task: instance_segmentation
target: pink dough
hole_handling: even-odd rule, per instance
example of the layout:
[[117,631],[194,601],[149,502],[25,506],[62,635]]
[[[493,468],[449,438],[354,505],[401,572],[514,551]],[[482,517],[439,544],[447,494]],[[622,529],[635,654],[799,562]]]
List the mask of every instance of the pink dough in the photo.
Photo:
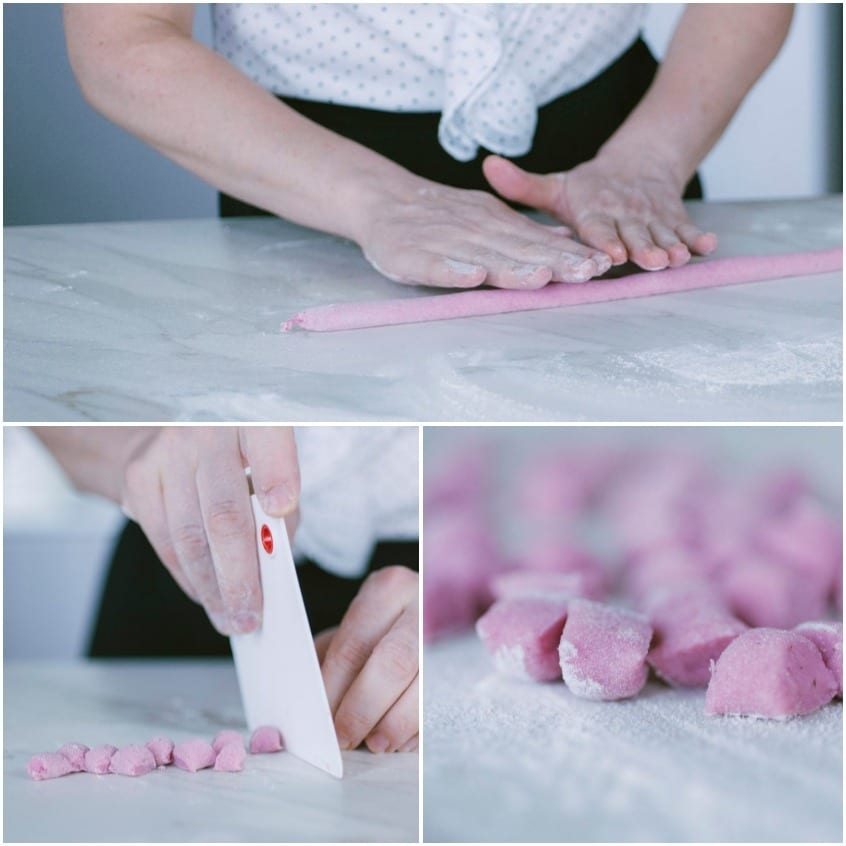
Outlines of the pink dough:
[[558,573],[579,574],[583,581],[583,595],[598,599],[604,597],[608,588],[609,576],[603,565],[595,556],[578,546],[558,539],[546,537],[539,540],[530,545],[515,563],[526,569],[548,573]]
[[269,726],[260,726],[252,733],[249,743],[249,749],[251,754],[257,754],[272,753],[280,751],[284,748],[283,740],[280,732],[277,727]]
[[59,748],[58,753],[66,757],[71,764],[74,772],[82,772],[85,768],[85,754],[89,751],[89,747],[79,743],[68,743]]
[[115,752],[117,752],[117,747],[110,744],[105,744],[91,749],[86,752],[84,759],[84,768],[86,772],[96,774],[107,774],[111,772],[110,767],[111,760]]
[[56,778],[76,772],[70,761],[63,755],[58,753],[42,753],[31,758],[28,764],[27,771],[31,778],[35,780],[44,780]]
[[201,738],[193,738],[175,745],[173,752],[173,764],[183,770],[193,772],[214,766],[216,754],[211,744]]
[[652,635],[652,629],[645,617],[636,613],[584,599],[573,599],[570,603],[558,651],[563,679],[572,693],[583,698],[598,700],[618,700],[636,695],[645,684],[648,674],[646,659]]
[[174,745],[171,739],[161,736],[157,736],[149,741],[146,745],[153,755],[157,766],[165,766],[172,763]]
[[240,736],[238,742],[232,741],[224,743],[218,751],[216,757],[214,767],[215,771],[230,772],[237,772],[243,770],[246,755],[246,751],[242,740]]
[[813,642],[820,651],[824,662],[833,675],[837,683],[838,690],[836,695],[842,697],[843,691],[843,626],[841,622],[806,622],[796,627],[795,631]]
[[596,594],[594,580],[579,572],[562,573],[525,570],[513,570],[495,576],[490,583],[491,591],[496,599],[524,597],[547,598],[559,598],[580,597],[593,598]]
[[836,680],[825,664],[817,645],[798,633],[768,628],[751,629],[737,637],[725,650],[716,662],[706,694],[705,713],[711,715],[735,715],[779,719],[811,713],[831,701],[837,690]]
[[222,730],[216,734],[212,742],[212,747],[218,754],[225,745],[234,744],[238,744],[244,747],[244,739],[241,733],[233,730]]
[[583,284],[552,283],[538,290],[481,290],[371,302],[361,302],[317,307],[300,313],[281,325],[286,332],[296,327],[312,331],[336,331],[559,307],[597,303],[780,278],[832,272],[842,269],[842,247],[832,249],[775,255],[742,256],[694,262],[679,268],[637,273],[619,278],[594,280]]
[[647,657],[648,662],[659,676],[671,684],[681,686],[707,686],[710,676],[710,663],[718,658],[731,641],[746,629],[745,625],[731,614],[717,597],[704,590],[694,590],[687,593],[673,593],[651,608],[648,615],[655,632],[654,644]]
[[117,750],[110,759],[110,772],[120,775],[131,776],[139,776],[147,774],[156,768],[156,762],[152,752],[147,747],[136,744],[130,744]]
[[558,599],[516,598],[499,600],[476,622],[476,630],[499,672],[520,678],[547,681],[561,678],[558,649],[567,614],[567,601]]

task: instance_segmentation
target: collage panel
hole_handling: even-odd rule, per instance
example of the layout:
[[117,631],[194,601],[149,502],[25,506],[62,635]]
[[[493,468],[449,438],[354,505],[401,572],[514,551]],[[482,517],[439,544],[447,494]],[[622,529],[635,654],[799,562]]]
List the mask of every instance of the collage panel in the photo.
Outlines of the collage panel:
[[418,842],[418,429],[414,427],[6,427],[4,437],[4,842],[261,842]]
[[424,840],[428,842],[841,842],[843,802],[842,619],[842,436],[840,427],[628,427],[441,428],[424,432],[424,577]]

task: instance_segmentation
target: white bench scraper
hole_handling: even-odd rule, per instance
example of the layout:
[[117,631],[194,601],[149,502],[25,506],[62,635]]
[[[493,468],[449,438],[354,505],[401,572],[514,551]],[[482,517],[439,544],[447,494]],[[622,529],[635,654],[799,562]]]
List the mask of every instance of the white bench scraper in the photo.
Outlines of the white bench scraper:
[[280,731],[287,751],[338,778],[343,774],[342,759],[296,572],[284,520],[268,517],[259,504],[250,482],[251,500],[255,521],[264,605],[262,627],[254,633],[230,637],[247,722],[251,731],[262,725],[276,726]]

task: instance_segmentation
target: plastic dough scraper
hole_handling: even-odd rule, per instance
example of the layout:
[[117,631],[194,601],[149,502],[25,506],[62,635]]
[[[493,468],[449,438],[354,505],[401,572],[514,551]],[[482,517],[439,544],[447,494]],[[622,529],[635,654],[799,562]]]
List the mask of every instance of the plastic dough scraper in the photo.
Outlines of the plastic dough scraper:
[[263,724],[280,728],[287,751],[338,778],[343,774],[342,759],[298,580],[284,521],[266,515],[259,504],[250,480],[251,500],[255,521],[264,605],[262,627],[254,633],[230,637],[247,722],[251,731]]

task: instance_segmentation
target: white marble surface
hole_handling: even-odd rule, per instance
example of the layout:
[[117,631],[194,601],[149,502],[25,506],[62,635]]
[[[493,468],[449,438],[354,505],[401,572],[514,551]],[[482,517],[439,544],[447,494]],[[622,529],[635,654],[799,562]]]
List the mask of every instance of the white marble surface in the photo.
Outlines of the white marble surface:
[[675,690],[651,681],[636,699],[619,702],[591,702],[573,697],[563,684],[541,685],[496,677],[476,637],[471,634],[428,647],[424,663],[424,841],[719,842],[801,841],[842,842],[842,702],[836,701],[810,716],[785,722],[705,717],[703,690]]
[[339,781],[287,754],[248,756],[244,772],[227,774],[206,770],[192,775],[170,766],[140,778],[79,774],[44,782],[31,781],[25,772],[29,756],[73,740],[87,744],[144,742],[159,733],[178,741],[193,736],[211,737],[222,728],[244,729],[232,663],[223,660],[93,662],[66,664],[27,663],[6,665],[4,672],[4,841],[143,842],[189,842],[418,841],[418,754],[373,755],[362,750],[344,754],[345,778]]
[[[7,228],[5,235],[5,420],[156,420],[392,421],[681,420],[840,420],[842,399],[841,273],[575,308],[330,334],[278,333],[279,323],[305,307],[343,301],[421,295],[377,276],[352,244],[269,218]],[[720,235],[722,256],[830,247],[841,242],[842,204],[840,196],[779,202],[691,204],[693,218]]]

